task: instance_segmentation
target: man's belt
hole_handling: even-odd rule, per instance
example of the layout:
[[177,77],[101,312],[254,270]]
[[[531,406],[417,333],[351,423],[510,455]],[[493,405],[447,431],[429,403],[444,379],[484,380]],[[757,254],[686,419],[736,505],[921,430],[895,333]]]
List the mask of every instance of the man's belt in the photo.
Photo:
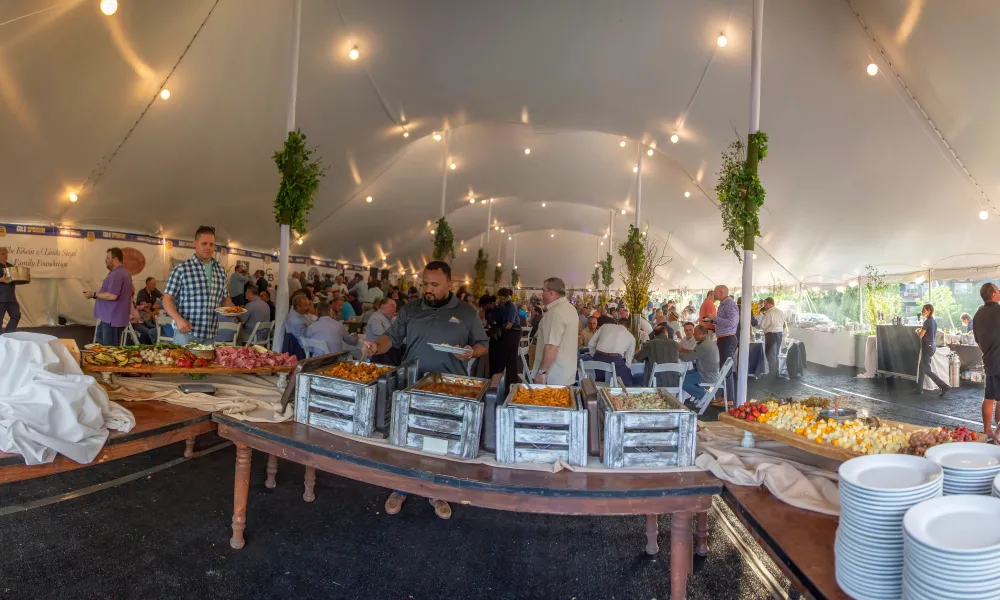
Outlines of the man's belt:
[[736,335],[734,334],[726,334],[722,335],[716,335],[717,339],[727,338],[728,337],[732,337]]
[[620,354],[615,354],[598,351],[597,351],[593,354],[596,356],[603,356],[615,358],[620,358],[624,359],[624,355]]

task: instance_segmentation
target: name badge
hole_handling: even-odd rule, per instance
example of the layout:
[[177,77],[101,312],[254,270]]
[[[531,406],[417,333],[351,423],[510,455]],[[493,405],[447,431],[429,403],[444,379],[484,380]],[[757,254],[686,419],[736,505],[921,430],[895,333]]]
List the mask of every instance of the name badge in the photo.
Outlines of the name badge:
[[429,453],[443,455],[447,455],[448,445],[448,440],[424,436],[422,444],[422,450]]

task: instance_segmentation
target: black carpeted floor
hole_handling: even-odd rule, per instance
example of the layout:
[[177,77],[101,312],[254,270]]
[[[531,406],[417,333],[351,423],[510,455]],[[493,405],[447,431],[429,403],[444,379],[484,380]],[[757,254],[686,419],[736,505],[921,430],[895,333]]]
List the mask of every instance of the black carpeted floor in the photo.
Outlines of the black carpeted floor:
[[[263,488],[265,456],[254,454],[246,547],[238,552],[229,548],[234,452],[230,446],[144,477],[90,494],[0,517],[0,598],[200,598],[503,599],[667,599],[669,595],[669,518],[661,516],[661,554],[655,562],[644,557],[644,519],[565,517],[508,513],[455,505],[451,521],[439,521],[424,498],[410,497],[399,516],[386,516],[382,505],[389,491],[322,473],[318,474],[315,503],[301,501],[303,467],[281,461],[277,490]],[[872,397],[852,400],[878,416],[924,424],[970,425],[977,421],[982,390],[958,389],[950,399],[911,395],[915,384],[860,380],[844,373],[814,367],[800,381],[750,382],[750,397],[849,393]],[[739,526],[730,529],[724,508],[712,514],[711,555],[698,561],[689,588],[689,598],[719,600],[773,598],[771,585],[788,590],[788,583]],[[0,510],[142,471],[181,457],[183,444],[79,471],[0,487]],[[213,447],[223,441],[205,436],[198,449]]]

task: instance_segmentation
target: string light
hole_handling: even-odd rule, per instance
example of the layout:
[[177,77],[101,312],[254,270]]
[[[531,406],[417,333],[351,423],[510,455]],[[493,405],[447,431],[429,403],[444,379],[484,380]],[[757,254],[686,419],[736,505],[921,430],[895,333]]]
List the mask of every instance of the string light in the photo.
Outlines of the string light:
[[462,250],[463,252],[467,252],[467,247],[463,247]]
[[118,6],[117,0],[101,0],[100,5],[100,9],[103,14],[107,16],[110,16],[116,13]]
[[435,141],[440,141],[442,137],[440,133],[438,132],[434,132],[432,136]]
[[685,198],[689,198],[691,195],[692,194],[688,191],[685,191],[684,196]]
[[691,270],[689,269],[688,268],[686,272],[689,274],[691,273]]
[[550,233],[550,238],[554,238],[554,233]]
[[499,230],[499,226],[496,226],[495,224],[494,228],[495,232],[497,230]]
[[381,258],[381,260],[385,261],[387,259],[386,255],[382,255]]
[[358,48],[355,45],[349,52],[349,58],[353,61],[359,60],[358,59],[360,55]]
[[675,133],[676,134],[672,134],[670,138],[671,143],[675,143],[674,144],[678,143],[679,139],[679,136]]
[[498,262],[497,265],[497,267],[502,267],[502,263],[500,262]]
[[524,150],[524,154],[526,155],[530,155],[531,151],[531,149],[529,148],[525,148]]
[[654,150],[651,146],[647,151],[647,155],[651,157],[654,153]]
[[727,45],[728,41],[727,37],[723,34],[721,32],[719,36],[717,39],[717,43],[719,47],[724,47]]
[[512,240],[512,236],[510,235],[508,235],[508,240]]
[[296,241],[296,242],[298,245],[302,245],[304,241],[304,239],[303,237],[299,237]]
[[858,286],[858,281],[856,280],[850,280],[848,283],[849,287],[853,288]]
[[485,205],[487,202],[487,200],[486,199],[482,199],[480,203]]
[[470,204],[475,204],[476,200],[475,198],[470,198]]
[[874,76],[877,75],[878,71],[878,66],[874,63],[870,63],[867,67],[867,72],[870,76]]
[[754,253],[753,252],[752,257],[755,261],[757,258],[757,257],[756,253]]
[[434,235],[436,232],[436,230],[435,229],[431,229],[430,232],[430,234]]
[[503,228],[501,227],[500,231],[501,233],[505,233],[505,228]]
[[619,144],[621,148],[625,148],[626,146],[626,140],[624,137],[620,142],[620,144]]
[[543,209],[544,208],[546,207],[546,203],[544,201],[541,205]]
[[453,162],[449,164],[449,167],[452,171],[453,170],[457,169],[457,164]]
[[165,88],[160,91],[160,95],[161,99],[166,100],[170,98],[171,94],[171,92],[167,89]]
[[402,134],[402,135],[404,138],[408,138],[410,134],[409,133],[408,131],[404,130]]
[[988,219],[989,213],[988,215],[988,211],[984,209],[985,210],[981,210],[979,214],[979,219],[984,220]]
[[490,198],[489,201],[491,203],[493,203],[495,200],[495,198]]
[[635,173],[638,173],[638,165],[634,166],[632,170],[634,174]]
[[373,197],[371,196],[367,196],[365,200],[367,204],[368,203],[372,203],[373,201]]
[[625,215],[626,213],[626,209],[621,209],[620,213],[621,215]]
[[70,192],[68,196],[68,199],[72,202],[76,203],[78,199],[78,195],[74,192]]

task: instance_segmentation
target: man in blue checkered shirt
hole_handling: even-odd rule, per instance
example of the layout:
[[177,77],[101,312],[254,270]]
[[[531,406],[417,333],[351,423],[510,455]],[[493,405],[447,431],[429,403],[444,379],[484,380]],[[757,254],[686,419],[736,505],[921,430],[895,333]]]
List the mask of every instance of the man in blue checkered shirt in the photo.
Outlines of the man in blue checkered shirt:
[[195,255],[175,267],[169,276],[162,300],[165,311],[175,321],[174,343],[182,345],[193,342],[211,345],[216,338],[218,327],[218,315],[215,310],[221,306],[232,306],[232,301],[226,294],[226,270],[213,258],[215,251],[215,228],[202,226],[196,231],[194,243]]

